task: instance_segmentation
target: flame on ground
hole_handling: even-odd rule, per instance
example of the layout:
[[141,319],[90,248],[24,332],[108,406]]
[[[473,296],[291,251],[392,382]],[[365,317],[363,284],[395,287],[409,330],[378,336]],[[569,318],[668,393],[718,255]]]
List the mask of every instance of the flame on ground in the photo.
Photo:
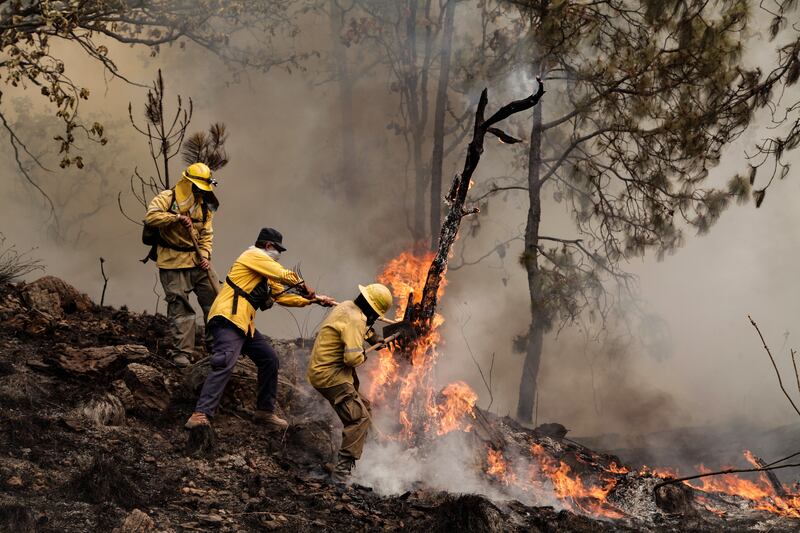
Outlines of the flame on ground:
[[[412,364],[402,362],[398,355],[386,350],[380,351],[377,364],[371,373],[370,397],[378,409],[394,408],[399,431],[387,437],[412,442],[419,436],[434,438],[454,431],[470,431],[478,396],[463,382],[451,383],[436,395],[433,375],[440,339],[438,330],[444,319],[436,314],[430,331],[418,339],[410,356]],[[534,495],[550,492],[570,510],[599,517],[620,518],[625,515],[608,503],[607,498],[621,477],[629,473],[629,469],[616,463],[591,465],[591,473],[581,474],[568,464],[554,457],[537,443],[530,447],[531,461],[515,469],[499,450],[488,449],[484,471],[491,478],[506,486]],[[693,488],[708,493],[729,495],[746,499],[751,507],[780,515],[800,518],[800,495],[784,485],[778,491],[763,471],[756,480],[748,480],[731,474],[704,478],[694,485],[685,483]],[[414,304],[419,303],[433,252],[418,254],[406,251],[388,263],[378,280],[390,287],[397,302],[396,318],[403,318],[410,293],[414,294]],[[668,478],[678,478],[677,470],[643,467],[636,474]],[[715,507],[701,493],[697,500],[709,511],[719,515],[725,514]],[[759,464],[749,451],[744,456],[754,465]],[[447,282],[443,278],[440,288],[440,297]],[[709,471],[701,466],[700,472]]]
[[[693,488],[707,492],[735,496],[749,500],[749,505],[754,508],[789,517],[800,518],[800,493],[794,492],[784,484],[780,484],[781,495],[778,491],[765,472],[759,472],[756,480],[745,479],[733,474],[706,477],[699,480],[701,484],[686,483]],[[751,452],[745,449],[743,457],[756,468],[762,467]],[[711,471],[701,464],[698,469],[701,474]]]
[[[607,502],[608,495],[617,483],[616,475],[601,475],[598,483],[587,481],[573,470],[568,464],[553,457],[539,444],[533,443],[529,451],[533,460],[532,464],[510,465],[501,451],[489,449],[487,455],[485,473],[508,487],[513,487],[523,492],[541,494],[549,492],[563,503],[564,507],[582,514],[614,519],[626,516]],[[619,469],[614,462],[611,468]]]
[[477,395],[465,382],[460,381],[450,384],[445,387],[441,393],[445,400],[437,405],[438,424],[437,434],[442,435],[455,430],[460,430],[469,431],[471,428],[470,420],[475,418],[473,409],[478,399]]

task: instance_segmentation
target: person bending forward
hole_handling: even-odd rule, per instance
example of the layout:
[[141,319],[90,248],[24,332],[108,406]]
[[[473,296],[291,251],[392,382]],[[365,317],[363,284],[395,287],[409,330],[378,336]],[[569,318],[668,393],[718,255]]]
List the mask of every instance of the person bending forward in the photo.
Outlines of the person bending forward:
[[254,326],[253,320],[257,309],[266,310],[274,303],[289,307],[301,307],[314,303],[326,306],[332,305],[332,300],[326,296],[317,296],[294,271],[285,269],[277,260],[284,250],[281,233],[271,228],[264,228],[260,232],[256,243],[237,258],[227,275],[224,286],[214,301],[209,314],[208,326],[213,339],[212,344],[211,369],[203,386],[193,414],[185,424],[187,429],[209,424],[220,402],[236,363],[242,352],[253,360],[258,370],[256,412],[254,418],[256,422],[283,428],[289,424],[275,413],[279,362],[278,357],[269,342]]
[[364,342],[376,343],[380,340],[371,329],[372,324],[392,306],[392,296],[388,288],[377,283],[366,286],[359,285],[360,293],[355,300],[341,302],[328,314],[321,326],[313,347],[307,374],[310,383],[331,405],[343,424],[342,441],[332,478],[335,483],[344,483],[348,478],[356,460],[360,459],[370,423],[370,402],[361,396],[358,390],[359,384],[356,368],[366,361]]

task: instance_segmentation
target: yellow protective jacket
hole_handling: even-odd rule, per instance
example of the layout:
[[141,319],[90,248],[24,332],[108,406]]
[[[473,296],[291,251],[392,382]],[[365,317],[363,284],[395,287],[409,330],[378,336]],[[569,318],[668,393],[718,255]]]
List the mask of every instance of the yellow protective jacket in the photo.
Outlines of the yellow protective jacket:
[[[236,286],[249,293],[266,277],[274,296],[274,301],[281,305],[289,307],[303,307],[308,305],[312,302],[299,295],[287,293],[276,295],[290,286],[303,282],[296,273],[286,269],[271,257],[263,250],[253,246],[241,254],[233,264],[227,275]],[[249,336],[253,334],[255,328],[253,322],[257,310],[244,297],[239,297],[237,305],[237,312],[233,315],[234,290],[225,282],[213,303],[208,316],[209,320],[217,315],[225,318],[237,326]]]
[[179,269],[195,267],[199,261],[193,248],[193,244],[188,231],[178,220],[180,214],[192,217],[193,226],[198,236],[198,242],[201,252],[206,259],[210,259],[212,250],[213,230],[212,224],[213,214],[212,210],[207,210],[205,221],[203,219],[203,210],[200,199],[196,199],[190,190],[188,195],[182,195],[182,187],[180,183],[176,188],[175,199],[170,205],[174,193],[170,190],[162,191],[150,202],[145,218],[144,223],[159,228],[161,239],[169,245],[186,250],[178,250],[159,245],[157,249],[157,267],[164,269]]
[[349,300],[340,303],[327,316],[321,326],[313,347],[307,373],[307,377],[312,386],[319,388],[326,388],[345,383],[354,384],[355,367],[363,364],[366,359],[364,351],[364,342],[368,333],[367,318],[353,301]]

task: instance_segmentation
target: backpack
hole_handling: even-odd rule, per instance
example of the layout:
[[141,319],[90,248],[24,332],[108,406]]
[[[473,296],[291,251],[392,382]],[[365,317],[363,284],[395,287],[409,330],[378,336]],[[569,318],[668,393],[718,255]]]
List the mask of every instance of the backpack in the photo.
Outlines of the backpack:
[[[150,260],[157,261],[157,247],[160,246],[181,251],[193,251],[194,247],[176,247],[165,242],[161,237],[159,228],[145,223],[142,230],[142,243],[150,248],[148,254],[139,262],[146,263]],[[205,223],[207,219],[208,207],[204,201],[201,205],[203,216],[202,220]],[[172,212],[172,209],[175,203],[175,189],[170,189],[171,194],[170,207],[168,211]]]

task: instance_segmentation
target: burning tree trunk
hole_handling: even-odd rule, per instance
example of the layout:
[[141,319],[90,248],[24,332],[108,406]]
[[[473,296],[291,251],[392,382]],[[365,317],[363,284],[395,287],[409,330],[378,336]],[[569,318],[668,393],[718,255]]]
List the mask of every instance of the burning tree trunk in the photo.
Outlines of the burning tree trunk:
[[483,119],[488,100],[487,89],[482,91],[476,112],[473,137],[469,145],[462,173],[454,177],[449,193],[445,199],[449,206],[447,215],[440,231],[438,250],[429,268],[421,300],[412,315],[415,326],[423,335],[430,330],[438,301],[438,293],[441,282],[446,270],[448,257],[456,238],[463,217],[479,212],[477,208],[465,209],[464,205],[470,185],[472,176],[477,167],[484,149],[484,139],[487,133],[497,136],[503,143],[513,144],[521,141],[493,126],[501,121],[517,113],[523,112],[536,106],[544,92],[544,86],[539,78],[537,92],[524,99],[511,102],[500,109],[489,118]]
[[[401,298],[407,298],[403,319],[413,326],[417,334],[416,339],[401,346],[395,353],[408,363],[403,370],[405,376],[401,381],[396,378],[398,364],[392,355],[382,358],[373,381],[373,398],[385,396],[380,390],[387,385],[396,387],[400,406],[399,420],[404,438],[418,445],[425,437],[434,437],[471,424],[463,415],[475,418],[473,410],[477,397],[465,383],[454,383],[447,387],[437,396],[434,392],[433,375],[430,371],[436,357],[437,327],[440,321],[436,319],[436,308],[444,280],[448,259],[463,217],[478,212],[477,208],[465,209],[465,202],[472,178],[484,149],[484,140],[487,133],[497,136],[504,144],[521,142],[494,126],[510,116],[535,107],[545,92],[540,80],[537,92],[524,99],[511,102],[486,119],[484,115],[488,101],[487,90],[482,91],[476,112],[473,133],[462,172],[454,178],[446,199],[449,209],[440,232],[437,250],[418,262],[401,256],[395,265],[393,261],[378,279],[393,286],[399,281],[394,294]],[[412,291],[421,286],[420,299]]]

